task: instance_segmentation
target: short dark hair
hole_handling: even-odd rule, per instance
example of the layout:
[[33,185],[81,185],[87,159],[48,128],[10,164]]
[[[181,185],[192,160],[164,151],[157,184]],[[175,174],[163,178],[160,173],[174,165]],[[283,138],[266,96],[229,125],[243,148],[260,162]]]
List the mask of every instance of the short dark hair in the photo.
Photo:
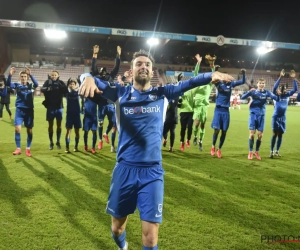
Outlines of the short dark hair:
[[69,78],[67,83],[67,87],[70,83],[74,82],[76,86],[77,83],[78,85],[77,80],[78,79],[73,78]]
[[155,61],[153,57],[150,52],[148,52],[142,49],[138,50],[140,51],[134,53],[133,56],[131,63],[133,63],[133,62],[137,57],[142,56],[148,57],[152,63],[153,65],[155,62]]

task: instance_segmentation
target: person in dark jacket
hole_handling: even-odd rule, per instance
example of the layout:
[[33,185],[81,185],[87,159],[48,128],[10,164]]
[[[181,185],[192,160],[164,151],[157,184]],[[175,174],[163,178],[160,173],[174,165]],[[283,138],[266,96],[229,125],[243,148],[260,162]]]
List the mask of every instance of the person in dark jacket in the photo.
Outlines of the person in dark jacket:
[[57,139],[56,142],[57,149],[61,149],[60,141],[61,135],[61,126],[63,114],[63,98],[68,91],[67,87],[65,83],[59,79],[59,74],[57,70],[53,70],[47,80],[45,81],[41,90],[45,97],[43,104],[47,108],[46,119],[48,122],[48,129],[50,144],[49,149],[52,150],[54,145],[53,140],[53,131],[54,119],[56,119],[56,127],[57,125],[56,134]]
[[[0,79],[0,91],[2,92],[0,103],[0,120],[2,120],[3,114],[3,109],[5,105],[5,107],[7,112],[8,112],[10,119],[12,119],[12,115],[9,105],[10,107],[10,94],[15,92],[13,90],[13,89],[8,86],[5,86],[6,79],[3,77],[1,81]],[[6,92],[5,96],[3,93]],[[4,88],[6,88],[5,90],[4,92]]]
[[166,114],[166,118],[164,123],[163,134],[163,138],[164,138],[163,142],[163,146],[166,147],[168,136],[168,132],[170,132],[170,141],[169,152],[173,152],[173,148],[175,139],[175,134],[176,126],[178,123],[178,103],[179,97],[172,100],[170,100],[167,109]]

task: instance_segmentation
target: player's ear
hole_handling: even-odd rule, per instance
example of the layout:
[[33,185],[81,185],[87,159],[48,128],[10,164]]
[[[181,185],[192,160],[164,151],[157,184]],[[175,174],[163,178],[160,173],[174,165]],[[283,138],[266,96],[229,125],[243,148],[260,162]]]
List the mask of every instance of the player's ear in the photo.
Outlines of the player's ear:
[[154,71],[151,71],[151,79],[154,75]]

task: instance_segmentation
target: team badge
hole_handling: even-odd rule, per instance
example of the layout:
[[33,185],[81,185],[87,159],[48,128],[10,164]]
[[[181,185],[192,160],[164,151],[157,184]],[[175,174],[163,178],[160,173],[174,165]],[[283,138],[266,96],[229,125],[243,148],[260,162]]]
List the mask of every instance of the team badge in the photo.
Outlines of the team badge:
[[153,101],[157,100],[157,95],[153,95],[151,94],[150,93],[149,98]]
[[158,206],[158,210],[161,214],[163,207],[163,206],[164,205],[160,204]]

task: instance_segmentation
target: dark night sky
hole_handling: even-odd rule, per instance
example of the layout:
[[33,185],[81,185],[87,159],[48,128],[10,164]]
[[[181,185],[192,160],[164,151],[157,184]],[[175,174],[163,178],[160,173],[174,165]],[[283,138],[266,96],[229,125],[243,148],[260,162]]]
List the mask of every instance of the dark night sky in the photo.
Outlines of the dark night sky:
[[126,1],[122,0],[96,1],[91,1],[75,0],[71,1],[61,0],[42,1],[24,0],[7,0],[1,2],[0,13],[0,19],[8,19],[37,21],[105,27],[130,29],[149,30],[153,30],[165,32],[211,36],[215,36],[222,35],[226,37],[252,39],[296,43],[300,43],[299,25],[300,17],[300,3],[284,3],[277,4],[274,2],[251,2],[243,1],[232,3],[225,2],[220,4],[215,1],[198,1],[198,4],[193,1],[183,1],[186,3],[177,3],[174,1]]

